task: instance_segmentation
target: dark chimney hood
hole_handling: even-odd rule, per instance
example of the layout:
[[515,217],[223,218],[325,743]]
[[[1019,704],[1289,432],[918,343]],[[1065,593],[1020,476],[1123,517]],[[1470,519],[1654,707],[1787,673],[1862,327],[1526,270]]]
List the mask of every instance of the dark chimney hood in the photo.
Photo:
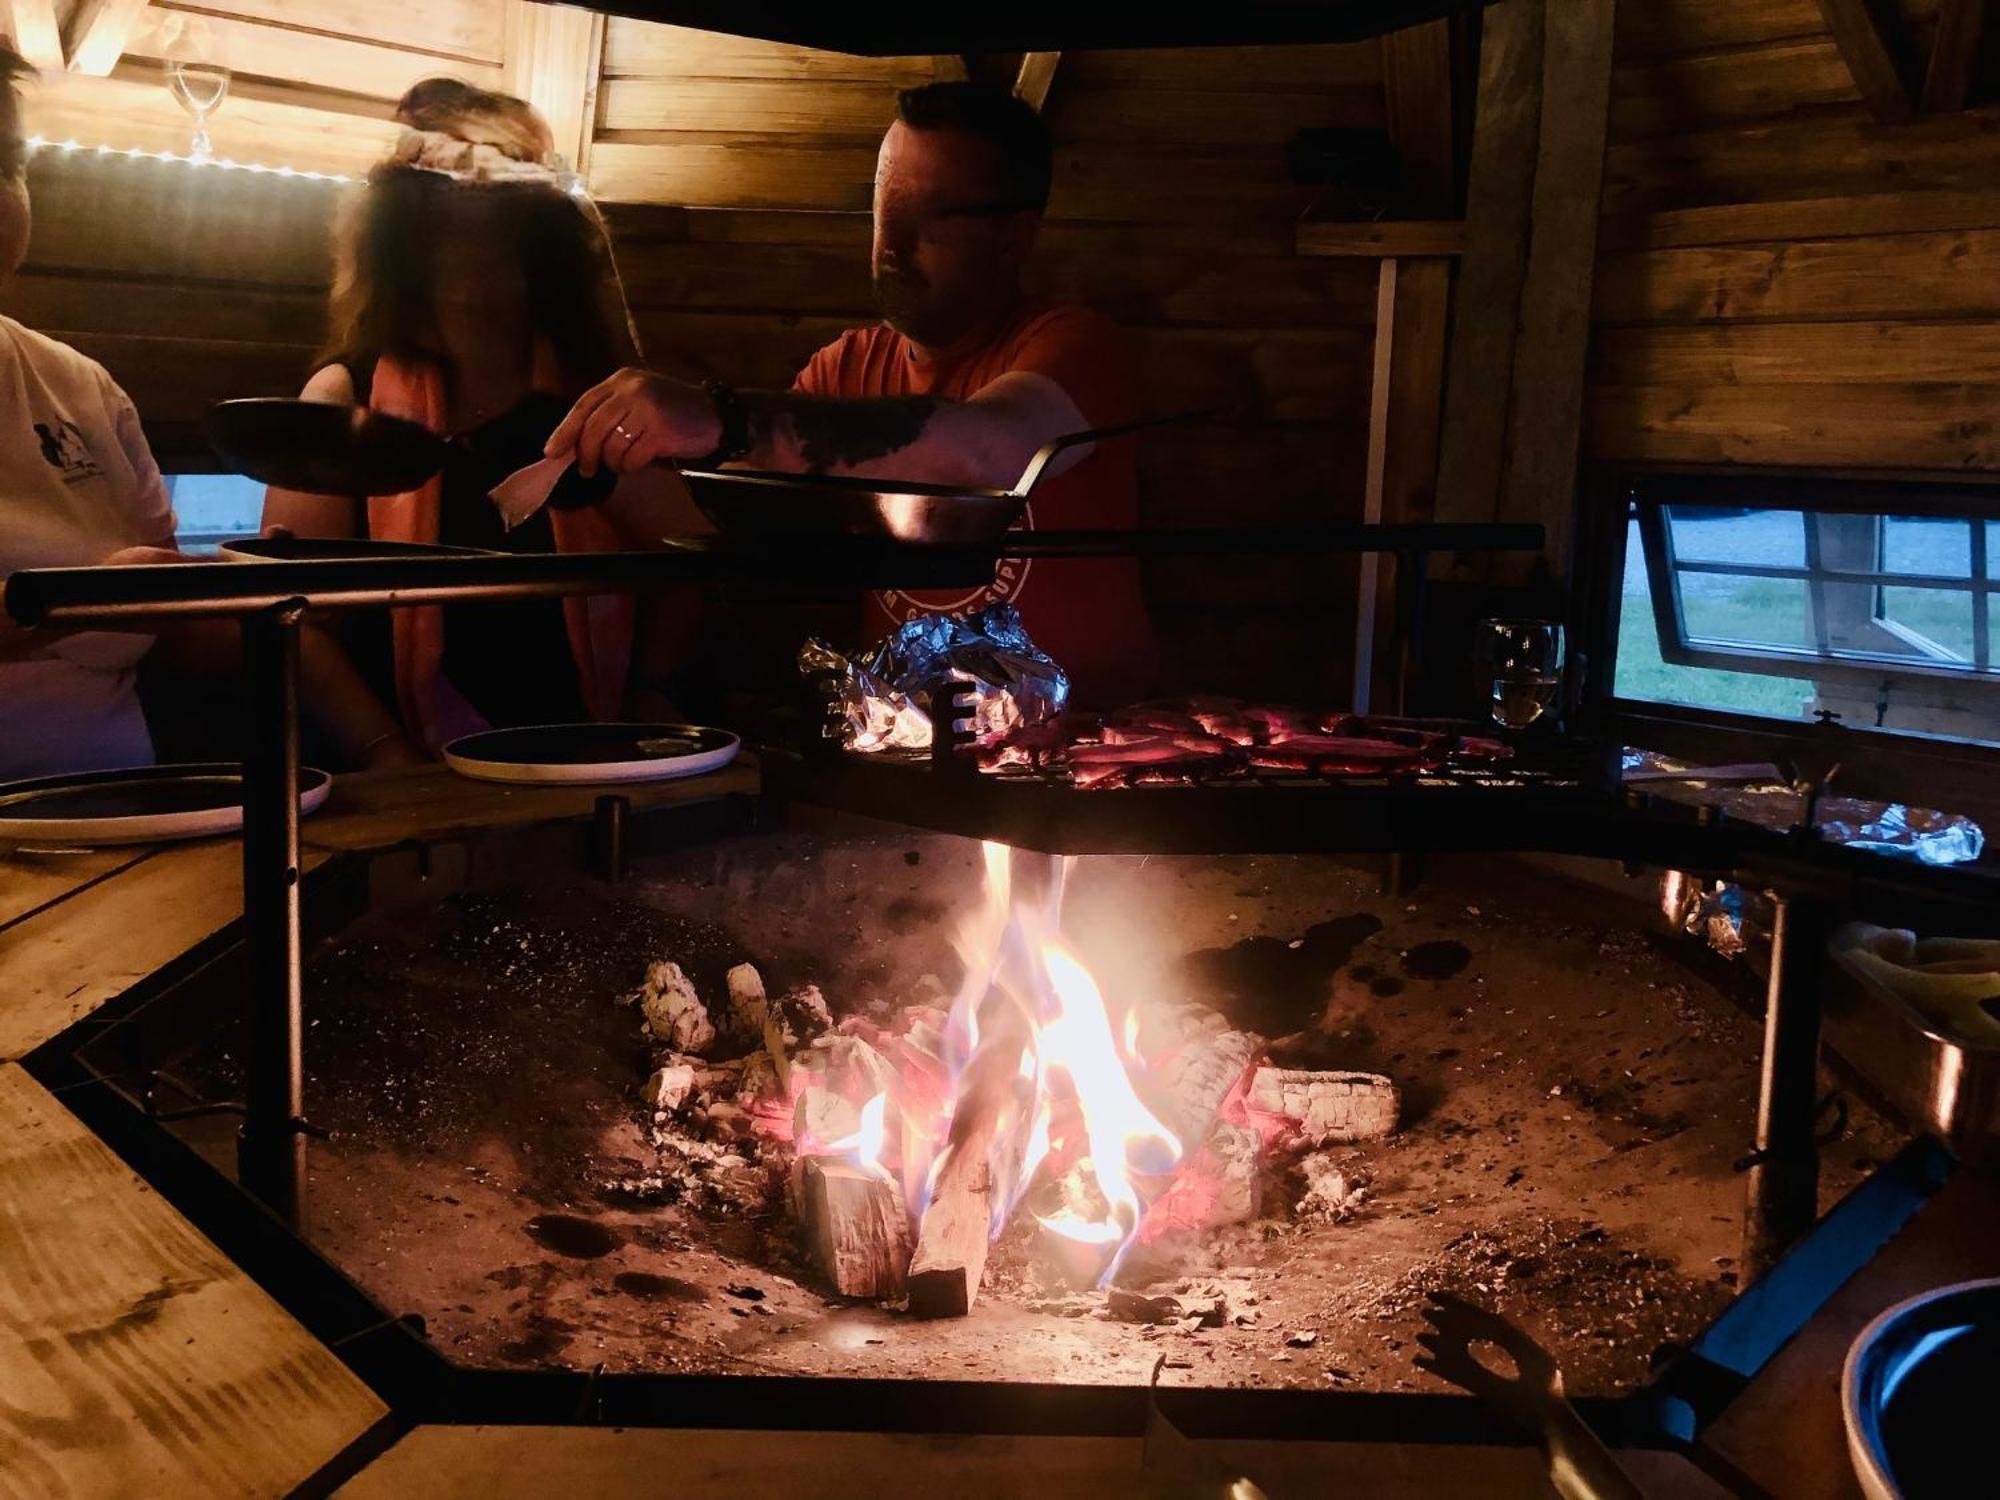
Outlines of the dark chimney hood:
[[997,5],[944,0],[921,6],[854,0],[813,0],[795,5],[739,0],[614,0],[591,7],[611,14],[835,51],[875,56],[1160,47],[1351,42],[1485,6],[1491,0],[1228,0],[1224,3],[1132,3],[1128,0],[1017,0]]

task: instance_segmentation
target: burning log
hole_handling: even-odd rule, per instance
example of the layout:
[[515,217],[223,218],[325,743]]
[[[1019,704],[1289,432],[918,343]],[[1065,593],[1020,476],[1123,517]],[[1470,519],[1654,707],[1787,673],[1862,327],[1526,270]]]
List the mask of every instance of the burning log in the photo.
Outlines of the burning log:
[[829,1008],[817,986],[810,984],[768,1001],[763,1026],[765,1045],[776,1066],[780,1083],[787,1089],[791,1089],[793,1064],[801,1050],[831,1027],[832,1020]]
[[1230,1030],[1217,1014],[1193,1006],[1174,1019],[1183,1040],[1153,1065],[1165,1095],[1160,1109],[1190,1153],[1205,1142],[1229,1094],[1242,1082],[1263,1049],[1263,1040],[1252,1033]]
[[769,1007],[762,977],[754,966],[746,962],[734,966],[727,971],[726,982],[729,999],[729,1030],[732,1040],[744,1046],[755,1046],[762,1040]]
[[681,1108],[695,1090],[697,1083],[697,1069],[686,1061],[663,1065],[652,1073],[642,1087],[642,1096],[648,1104],[657,1111],[671,1113]]
[[1311,1145],[1383,1139],[1394,1132],[1399,1118],[1400,1092],[1392,1080],[1378,1074],[1346,1071],[1321,1071],[1259,1067],[1252,1080],[1248,1101],[1252,1109],[1283,1118]]
[[816,1263],[840,1296],[888,1300],[902,1297],[911,1260],[911,1236],[901,1194],[893,1181],[877,1171],[832,1158],[808,1158],[802,1166],[801,1207],[807,1244]]
[[969,1074],[953,1117],[947,1150],[923,1217],[908,1276],[909,1310],[916,1317],[966,1316],[975,1301],[983,1275],[992,1225],[996,1186],[992,1160],[995,1139],[1020,1055],[1019,1046],[994,1046],[982,1053]]

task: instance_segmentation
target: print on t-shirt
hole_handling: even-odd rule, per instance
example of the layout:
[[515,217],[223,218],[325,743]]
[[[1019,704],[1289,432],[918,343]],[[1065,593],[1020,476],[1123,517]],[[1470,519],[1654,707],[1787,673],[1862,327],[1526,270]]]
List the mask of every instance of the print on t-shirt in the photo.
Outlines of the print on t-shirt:
[[104,472],[91,455],[83,434],[76,423],[66,418],[60,418],[48,423],[38,421],[33,424],[44,460],[52,467],[61,471],[65,483],[73,484],[101,476]]

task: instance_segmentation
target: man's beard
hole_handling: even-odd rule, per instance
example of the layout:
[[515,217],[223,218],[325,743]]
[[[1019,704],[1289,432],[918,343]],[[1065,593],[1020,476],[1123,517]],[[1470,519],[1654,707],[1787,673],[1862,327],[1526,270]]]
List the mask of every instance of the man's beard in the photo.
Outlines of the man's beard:
[[947,345],[964,332],[968,321],[954,310],[937,305],[928,283],[893,275],[877,275],[873,278],[873,288],[878,308],[886,322],[897,331],[918,344],[933,348]]

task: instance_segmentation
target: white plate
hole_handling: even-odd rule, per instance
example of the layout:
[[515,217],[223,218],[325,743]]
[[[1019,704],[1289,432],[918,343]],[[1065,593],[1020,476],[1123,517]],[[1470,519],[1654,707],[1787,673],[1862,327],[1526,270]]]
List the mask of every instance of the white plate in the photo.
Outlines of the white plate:
[[[197,838],[236,832],[242,825],[241,766],[232,762],[163,765],[56,776],[0,784],[0,843],[90,847]],[[321,770],[301,768],[301,815],[309,815],[325,802],[331,790],[331,777]]]
[[731,763],[740,749],[740,737],[719,729],[681,724],[587,723],[494,730],[460,738],[444,746],[444,760],[456,772],[475,779],[516,784],[612,784],[654,781],[698,775]]

